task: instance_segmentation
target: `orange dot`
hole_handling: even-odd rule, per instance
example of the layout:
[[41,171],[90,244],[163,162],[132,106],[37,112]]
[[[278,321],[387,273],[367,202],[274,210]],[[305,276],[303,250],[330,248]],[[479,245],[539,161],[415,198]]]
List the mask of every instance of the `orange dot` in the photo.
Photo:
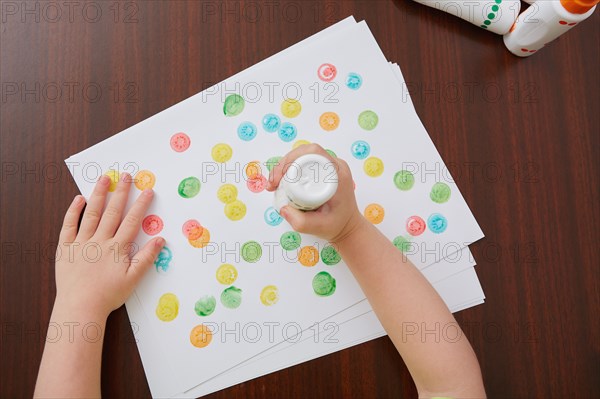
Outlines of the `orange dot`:
[[198,348],[203,348],[207,346],[211,343],[213,335],[212,331],[204,324],[200,324],[193,328],[190,334],[190,341],[192,345]]
[[261,169],[260,162],[258,161],[253,161],[248,163],[245,169],[246,177],[247,175],[248,179],[252,179],[262,175],[262,171]]
[[314,266],[318,263],[319,257],[319,253],[317,249],[313,246],[304,246],[299,251],[298,258],[300,263],[304,266],[310,267]]
[[153,188],[155,184],[156,180],[155,175],[151,172],[147,170],[140,170],[135,176],[135,185],[138,189],[142,191],[144,190]]
[[339,126],[340,120],[339,116],[336,113],[332,112],[324,112],[320,117],[319,121],[320,125],[324,130],[329,131],[333,131]]
[[374,224],[378,224],[382,222],[384,218],[385,214],[384,208],[381,205],[374,203],[368,205],[365,209],[364,214],[365,218]]
[[512,33],[515,29],[516,27],[516,21],[511,27],[509,31],[510,32]]
[[197,230],[191,231],[190,234],[190,238],[188,238],[188,241],[193,247],[198,248],[202,248],[206,246],[210,241],[210,233],[208,229],[206,228],[202,228],[202,232],[200,236],[196,238],[191,238],[196,236],[191,234],[198,231]]

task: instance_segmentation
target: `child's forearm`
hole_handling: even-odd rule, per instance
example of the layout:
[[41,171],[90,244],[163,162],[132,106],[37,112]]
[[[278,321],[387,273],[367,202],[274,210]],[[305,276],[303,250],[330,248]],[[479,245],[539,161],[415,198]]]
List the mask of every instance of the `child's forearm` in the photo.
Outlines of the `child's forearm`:
[[100,397],[100,376],[102,349],[107,316],[97,312],[81,308],[74,304],[63,303],[57,298],[52,314],[49,326],[49,331],[41,363],[35,390],[34,397],[47,398],[93,398]]
[[[383,234],[363,218],[353,232],[335,243],[338,247],[341,255],[360,284],[370,303],[394,344],[403,358],[412,375],[421,397],[439,396],[464,397],[484,397],[485,393],[477,359],[467,339],[444,303],[435,290],[419,271]],[[452,331],[452,336],[444,337],[443,331]]]

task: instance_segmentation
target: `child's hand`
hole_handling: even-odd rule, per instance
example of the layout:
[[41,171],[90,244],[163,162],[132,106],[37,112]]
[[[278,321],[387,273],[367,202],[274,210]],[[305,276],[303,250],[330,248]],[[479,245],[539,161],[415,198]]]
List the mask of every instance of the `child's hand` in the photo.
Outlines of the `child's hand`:
[[122,221],[122,218],[129,194],[131,183],[130,175],[123,173],[116,189],[105,210],[103,211],[111,179],[106,176],[100,178],[89,200],[78,231],[78,221],[85,202],[82,196],[75,197],[66,214],[60,235],[56,261],[56,275],[57,295],[56,304],[74,311],[81,311],[101,317],[107,317],[109,313],[123,304],[130,295],[138,282],[150,267],[164,245],[164,239],[156,238],[148,242],[141,250],[133,254],[133,240],[139,232],[142,220],[153,198],[153,190],[144,190]]
[[354,193],[354,184],[349,166],[346,162],[338,158],[333,158],[320,146],[316,144],[307,144],[300,146],[284,156],[270,172],[268,190],[273,191],[278,187],[279,183],[290,165],[294,160],[303,155],[312,153],[322,155],[335,164],[338,177],[338,186],[336,194],[325,204],[316,210],[307,212],[301,211],[289,206],[284,206],[281,210],[281,214],[296,231],[315,235],[334,243],[343,240],[359,228],[366,221],[359,212]]

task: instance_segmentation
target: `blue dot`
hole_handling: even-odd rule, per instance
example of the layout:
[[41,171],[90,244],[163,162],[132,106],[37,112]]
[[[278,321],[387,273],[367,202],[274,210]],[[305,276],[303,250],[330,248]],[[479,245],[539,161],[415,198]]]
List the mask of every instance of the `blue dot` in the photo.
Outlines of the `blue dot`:
[[264,130],[270,133],[276,132],[280,127],[281,125],[281,121],[279,117],[277,115],[273,114],[268,114],[263,117],[262,122],[262,123]]
[[288,122],[284,122],[279,130],[278,135],[281,140],[285,142],[289,142],[295,139],[297,135],[297,131],[296,127],[292,124]]
[[361,76],[358,73],[350,72],[347,77],[346,82],[347,87],[353,90],[358,90],[362,85],[363,80]]
[[249,141],[255,138],[257,134],[257,129],[255,125],[253,123],[249,122],[244,122],[239,125],[237,132],[239,137],[239,138],[243,140],[244,141]]
[[360,140],[354,142],[351,147],[351,151],[353,156],[357,159],[362,160],[368,157],[370,153],[370,146],[367,142]]
[[168,269],[173,256],[171,250],[165,246],[165,248],[164,246],[154,262],[157,272],[167,272]]
[[276,226],[280,224],[283,220],[283,217],[272,207],[268,207],[264,214],[264,216],[265,222],[271,226]]
[[430,215],[427,222],[429,228],[433,233],[438,234],[442,233],[447,229],[448,223],[447,219],[442,215],[437,213]]

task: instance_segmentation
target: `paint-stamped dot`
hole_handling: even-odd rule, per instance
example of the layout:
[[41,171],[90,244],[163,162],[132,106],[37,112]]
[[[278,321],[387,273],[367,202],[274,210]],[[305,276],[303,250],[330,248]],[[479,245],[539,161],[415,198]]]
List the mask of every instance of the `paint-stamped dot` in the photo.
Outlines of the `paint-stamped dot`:
[[367,220],[374,224],[379,224],[383,221],[385,214],[384,208],[380,204],[372,203],[367,206],[364,211],[364,215]]
[[292,149],[295,149],[303,145],[307,145],[311,143],[310,141],[306,140],[298,140],[292,145]]
[[267,184],[267,180],[265,176],[261,175],[260,175],[253,178],[247,180],[246,184],[248,189],[252,192],[255,193],[259,193],[265,190]]
[[241,255],[243,259],[247,262],[251,263],[255,263],[259,261],[262,255],[262,247],[258,242],[254,241],[248,241],[242,245],[241,250]]
[[430,215],[427,222],[429,228],[433,233],[438,234],[442,233],[446,230],[448,226],[448,222],[446,218],[442,215],[438,213],[437,213]]
[[246,166],[244,170],[245,172],[246,177],[250,179],[258,177],[262,175],[262,168],[259,161],[250,161]]
[[451,195],[451,190],[449,186],[445,183],[441,182],[436,182],[433,186],[430,193],[430,199],[436,203],[440,204],[448,201]]
[[421,217],[417,216],[412,216],[407,219],[406,224],[406,229],[409,234],[413,236],[417,236],[422,235],[426,228],[426,224],[425,222]]
[[263,128],[266,132],[271,133],[277,132],[281,125],[281,119],[276,115],[271,113],[265,115],[262,120],[262,124]]
[[370,131],[376,128],[378,124],[379,120],[378,116],[373,110],[367,110],[360,113],[358,119],[358,123],[361,128],[365,130]]
[[238,276],[238,271],[233,265],[229,264],[223,264],[216,270],[216,278],[219,283],[225,285],[230,285],[235,282]]
[[237,199],[238,191],[235,185],[231,184],[225,184],[221,185],[217,191],[217,197],[222,203],[227,204],[231,203]]
[[366,159],[364,163],[363,168],[366,174],[371,177],[377,177],[382,175],[384,171],[384,164],[382,160],[376,157],[371,157]]
[[312,282],[313,291],[319,296],[326,297],[331,295],[335,292],[336,288],[336,280],[327,272],[322,271],[316,274],[313,279]]
[[227,144],[223,143],[220,143],[215,145],[212,149],[211,154],[212,157],[215,162],[223,163],[229,161],[233,155],[233,151],[231,147]]
[[412,248],[412,244],[409,238],[402,236],[398,236],[394,238],[393,242],[392,242],[394,246],[404,253],[408,253],[410,252]]
[[287,99],[282,102],[281,109],[281,111],[282,115],[288,118],[293,118],[297,117],[300,113],[302,109],[301,102],[295,99]]
[[120,178],[120,175],[118,171],[114,170],[109,170],[104,174],[109,177],[110,181],[109,189],[108,190],[109,192],[113,192],[115,191]]
[[166,273],[168,270],[173,257],[172,251],[168,247],[164,246],[159,253],[157,257],[154,262],[155,268],[158,273]]
[[283,219],[283,217],[272,207],[268,207],[264,214],[264,219],[267,224],[271,226],[276,226],[282,223]]
[[200,236],[196,238],[188,238],[188,240],[189,244],[193,246],[195,248],[203,248],[207,246],[210,241],[210,232],[207,228],[203,227],[202,232]]
[[414,185],[415,181],[414,175],[410,171],[404,170],[399,170],[394,176],[394,183],[397,188],[402,191],[407,191],[411,189]]
[[212,342],[213,334],[209,327],[205,325],[201,324],[196,326],[191,330],[190,335],[190,342],[194,347],[199,348],[203,348],[207,346]]
[[205,317],[211,315],[214,311],[216,307],[216,300],[214,296],[210,295],[205,295],[196,301],[194,308],[195,313],[199,316]]
[[161,232],[164,226],[164,224],[162,220],[159,216],[155,215],[148,215],[143,219],[142,224],[142,228],[145,233],[151,236],[153,236]]
[[267,160],[265,164],[269,172],[275,167],[278,165],[282,157],[280,156],[273,156]]
[[179,183],[178,190],[179,195],[183,198],[189,199],[195,197],[199,193],[201,185],[199,178],[193,177],[188,177],[184,179]]
[[277,303],[279,299],[279,291],[277,287],[273,285],[269,285],[265,287],[261,290],[260,296],[260,300],[264,306],[271,306]]
[[352,72],[350,73],[349,73],[346,79],[346,85],[349,89],[353,90],[357,90],[362,86],[363,82],[363,81],[362,77],[358,73]]
[[220,297],[221,302],[223,306],[229,309],[236,309],[241,305],[242,301],[242,290],[234,286],[232,286],[225,289],[222,293]]
[[287,122],[286,122],[281,125],[281,126],[278,132],[278,136],[282,141],[286,142],[290,142],[294,140],[297,136],[297,130],[296,126],[291,123]]
[[287,251],[295,250],[299,248],[301,244],[301,238],[300,234],[294,231],[289,231],[282,234],[280,238],[280,243],[283,249]]
[[224,210],[225,214],[227,218],[233,221],[238,221],[244,218],[247,212],[247,207],[243,202],[238,200],[234,200],[234,201],[226,204]]
[[171,293],[166,293],[160,297],[156,308],[155,313],[159,320],[169,322],[173,320],[177,317],[179,309],[179,301],[176,295]]
[[238,137],[242,140],[245,141],[249,141],[253,140],[256,136],[257,134],[257,130],[256,126],[252,123],[247,121],[240,124],[237,130]]
[[140,170],[135,176],[134,181],[135,187],[142,191],[153,188],[156,182],[156,178],[154,174],[150,171],[146,170]]
[[338,128],[340,123],[340,118],[338,114],[334,112],[326,112],[321,115],[319,119],[319,123],[322,129],[326,131],[332,131]]
[[170,145],[173,150],[177,152],[184,152],[189,148],[191,144],[191,140],[189,136],[182,132],[173,134],[170,140]]
[[370,146],[367,142],[362,140],[359,140],[354,142],[351,146],[351,152],[354,158],[361,160],[366,159],[369,155],[371,150]]
[[321,256],[321,260],[322,260],[324,264],[331,266],[338,264],[341,260],[341,257],[339,253],[335,248],[334,246],[329,244],[323,247],[320,254]]
[[195,239],[199,238],[202,234],[203,227],[201,225],[197,220],[191,219],[185,222],[182,226],[182,232],[184,236],[188,239]]
[[233,94],[226,97],[223,108],[223,112],[225,116],[236,116],[240,114],[244,109],[245,105],[245,101],[243,97],[237,94]]
[[337,69],[333,64],[327,63],[325,63],[320,66],[319,67],[317,72],[318,76],[319,79],[325,82],[330,82],[334,80],[337,75]]
[[315,266],[318,262],[319,258],[319,253],[316,247],[312,246],[305,246],[300,249],[298,253],[298,259],[300,263],[304,266],[309,267]]

